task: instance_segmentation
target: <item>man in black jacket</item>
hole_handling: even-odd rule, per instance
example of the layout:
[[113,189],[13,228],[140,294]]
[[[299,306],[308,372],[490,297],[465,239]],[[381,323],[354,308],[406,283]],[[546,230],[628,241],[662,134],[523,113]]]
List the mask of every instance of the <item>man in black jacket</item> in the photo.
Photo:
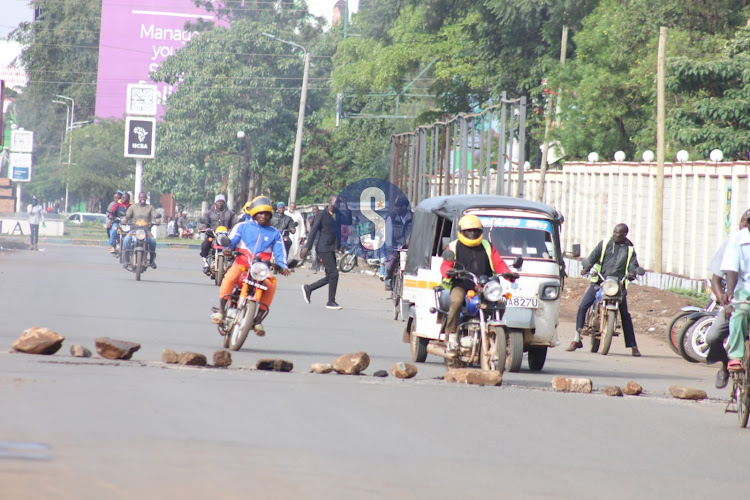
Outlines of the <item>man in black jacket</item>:
[[[228,231],[231,230],[235,220],[235,215],[233,211],[227,207],[225,196],[222,194],[216,195],[214,205],[201,215],[200,223],[214,231],[220,226],[226,227]],[[209,264],[207,259],[212,247],[212,243],[207,237],[202,240],[200,254],[204,262],[203,272],[208,273]]]
[[285,214],[285,209],[286,205],[282,202],[277,203],[277,211],[273,214],[270,225],[278,230],[281,234],[287,254],[289,253],[290,248],[292,245],[291,234],[296,233],[296,224],[293,218]]
[[[305,246],[300,253],[300,259],[303,259],[317,238],[316,248],[319,256],[323,262],[325,269],[325,277],[314,283],[302,286],[304,300],[309,304],[311,292],[328,284],[328,302],[325,308],[338,310],[343,308],[335,302],[338,279],[339,274],[336,263],[335,253],[339,246],[341,237],[341,225],[351,225],[352,221],[351,213],[345,201],[334,195],[330,195],[326,209],[321,211],[314,221]],[[338,208],[343,204],[343,209]]]
[[[620,223],[615,226],[612,238],[606,242],[602,241],[598,244],[587,258],[582,261],[582,274],[586,274],[594,267],[604,278],[611,276],[621,279],[626,275],[631,279],[636,277],[636,270],[639,266],[632,242],[626,238],[629,230],[627,225]],[[581,341],[581,332],[584,326],[586,314],[594,302],[596,293],[600,285],[600,279],[596,273],[591,272],[591,285],[582,300],[577,313],[575,339],[566,350],[573,351],[584,346]],[[631,348],[633,356],[641,356],[637,346],[631,317],[628,310],[627,301],[627,296],[625,295],[619,305],[619,309],[626,347]]]

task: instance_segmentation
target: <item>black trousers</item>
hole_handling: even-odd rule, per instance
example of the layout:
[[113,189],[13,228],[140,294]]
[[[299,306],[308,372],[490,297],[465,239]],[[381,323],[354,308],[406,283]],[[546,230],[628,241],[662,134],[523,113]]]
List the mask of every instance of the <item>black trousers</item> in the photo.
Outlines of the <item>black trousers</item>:
[[212,242],[207,238],[206,238],[202,241],[201,245],[200,256],[204,258],[208,257],[208,256],[211,251],[212,246]]
[[326,285],[328,285],[328,302],[335,302],[336,293],[339,276],[339,272],[336,264],[336,260],[334,252],[319,252],[318,255],[322,260],[325,270],[325,276],[321,279],[309,285],[310,290],[313,291]]
[[[631,348],[637,346],[634,331],[632,320],[627,305],[627,297],[624,296],[619,305],[620,318],[624,335],[625,343],[626,347]],[[597,287],[592,285],[586,292],[582,300],[578,310],[576,324],[576,329],[579,330],[584,326],[586,314],[588,310],[595,301]]]

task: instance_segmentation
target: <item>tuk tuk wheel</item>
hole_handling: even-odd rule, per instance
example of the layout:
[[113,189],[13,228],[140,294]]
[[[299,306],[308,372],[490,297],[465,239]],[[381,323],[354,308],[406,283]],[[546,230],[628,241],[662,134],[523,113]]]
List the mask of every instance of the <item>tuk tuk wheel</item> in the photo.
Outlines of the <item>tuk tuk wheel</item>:
[[506,368],[509,372],[516,372],[520,371],[521,366],[523,359],[523,333],[520,331],[508,331],[508,345],[506,363],[505,362]]
[[546,346],[535,346],[528,348],[528,363],[530,371],[541,371],[545,363],[548,347]]
[[410,344],[411,358],[414,362],[423,363],[427,357],[427,347],[429,339],[420,337],[415,334],[416,319],[413,318],[408,321],[407,330],[410,337]]

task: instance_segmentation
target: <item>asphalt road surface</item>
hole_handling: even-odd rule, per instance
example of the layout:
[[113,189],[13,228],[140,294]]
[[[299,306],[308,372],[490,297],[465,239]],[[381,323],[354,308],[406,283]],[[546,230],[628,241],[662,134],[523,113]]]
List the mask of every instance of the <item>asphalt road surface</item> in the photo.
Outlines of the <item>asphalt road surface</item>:
[[[201,272],[197,250],[160,250],[157,270],[145,272],[141,283],[117,265],[104,248],[58,245],[41,252],[0,252],[0,371],[0,499],[263,498],[525,498],[626,499],[703,498],[720,494],[744,499],[750,430],[740,430],[734,414],[723,414],[728,390],[713,390],[715,368],[689,364],[674,356],[658,338],[639,337],[643,358],[631,358],[618,337],[609,356],[562,350],[572,338],[572,324],[561,324],[561,346],[550,351],[544,372],[506,374],[501,388],[446,384],[442,360],[430,356],[415,379],[373,378],[372,373],[409,359],[408,345],[401,342],[403,323],[392,320],[390,304],[380,282],[366,275],[342,275],[337,298],[343,311],[325,310],[325,289],[313,294],[311,305],[303,303],[299,285],[317,278],[305,269],[281,278],[264,339],[251,336],[228,370],[180,367],[160,363],[162,348],[201,352],[209,357],[222,346],[220,336],[209,322],[210,308],[217,304],[218,290]],[[62,349],[52,357],[11,353],[10,344],[29,326],[47,326],[67,337]],[[131,362],[69,356],[70,344],[80,343],[94,351],[94,339],[102,335],[143,344]],[[342,353],[366,350],[373,360],[363,376],[309,374],[310,363],[329,362]],[[591,377],[597,392],[587,395],[554,393],[549,384],[556,375]],[[674,384],[706,389],[711,399],[698,403],[673,400],[667,390]],[[639,397],[608,398],[601,391],[606,385],[624,385],[629,379],[639,382],[647,393]],[[290,359],[295,367],[291,374],[255,371],[258,358]]]

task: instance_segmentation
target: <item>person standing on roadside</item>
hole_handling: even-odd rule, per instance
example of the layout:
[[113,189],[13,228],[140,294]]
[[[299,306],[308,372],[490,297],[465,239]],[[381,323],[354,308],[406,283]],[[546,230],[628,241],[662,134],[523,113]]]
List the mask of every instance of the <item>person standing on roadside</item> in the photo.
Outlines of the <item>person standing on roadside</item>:
[[348,225],[352,223],[352,216],[345,201],[335,195],[331,195],[325,210],[321,211],[314,221],[306,244],[300,254],[300,259],[304,258],[320,234],[316,247],[318,253],[324,265],[326,275],[321,279],[309,285],[302,285],[303,298],[309,305],[312,292],[328,284],[328,296],[327,309],[338,310],[343,308],[335,300],[339,274],[336,263],[335,253],[340,244],[341,232],[341,225]]
[[38,250],[38,240],[40,219],[43,224],[44,222],[44,209],[38,203],[38,199],[36,196],[32,196],[31,204],[27,205],[27,209],[29,220],[31,245],[29,250]]
[[296,210],[296,202],[291,202],[289,206],[289,211],[287,215],[292,218],[296,225],[295,227],[296,231],[292,236],[292,246],[289,255],[289,260],[298,259],[302,244],[304,244],[304,239],[307,233],[307,230],[304,218],[300,212]]

